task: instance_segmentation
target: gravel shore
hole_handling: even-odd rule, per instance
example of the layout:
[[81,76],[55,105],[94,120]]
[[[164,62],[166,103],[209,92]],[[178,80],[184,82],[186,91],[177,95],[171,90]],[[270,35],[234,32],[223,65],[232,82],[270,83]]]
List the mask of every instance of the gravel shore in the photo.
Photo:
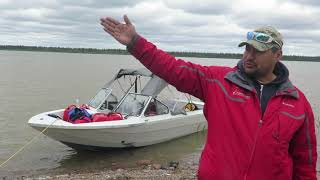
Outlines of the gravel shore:
[[[178,161],[171,161],[167,164],[159,164],[150,160],[141,160],[137,161],[135,167],[123,167],[115,163],[113,165],[111,168],[98,170],[94,171],[90,171],[81,169],[74,171],[66,173],[50,174],[46,174],[34,176],[24,177],[26,176],[18,177],[2,177],[2,180],[12,180],[10,179],[19,180],[85,180],[83,179],[90,180],[149,180],[192,180],[197,179],[196,175],[198,167],[199,154],[193,154]],[[320,172],[317,172],[318,180],[320,177]]]
[[39,179],[62,180],[74,180],[91,179],[120,180],[156,180],[187,180],[196,179],[195,170],[187,169],[169,170],[165,170],[161,169],[157,170],[147,168],[145,169],[120,169],[113,171],[114,170],[109,170],[98,172],[92,173],[94,172],[88,173],[90,172],[84,173],[80,173],[72,174],[74,173],[51,176],[44,176],[29,178],[25,178],[28,179]]
[[[13,179],[44,180],[81,180],[83,179],[98,180],[102,179],[107,180],[167,180],[187,180],[196,179],[196,175],[198,167],[198,163],[200,155],[196,153],[177,161],[171,161],[166,164],[160,164],[151,160],[141,160],[137,161],[135,167],[123,167],[115,162],[111,168],[93,171],[81,170],[66,173],[54,174],[48,174],[26,177],[16,177]],[[12,179],[10,177],[6,177],[2,180]]]
[[[93,173],[88,173],[66,174],[51,176],[44,176],[29,178],[24,179],[28,179],[49,180],[81,180],[83,179],[98,180],[102,179],[107,180],[192,180],[196,179],[196,168],[181,168],[173,170],[165,170],[161,169],[157,170],[148,168],[142,169],[118,169],[114,171],[113,170],[109,170]],[[318,180],[320,178],[320,174],[318,171],[317,176]]]

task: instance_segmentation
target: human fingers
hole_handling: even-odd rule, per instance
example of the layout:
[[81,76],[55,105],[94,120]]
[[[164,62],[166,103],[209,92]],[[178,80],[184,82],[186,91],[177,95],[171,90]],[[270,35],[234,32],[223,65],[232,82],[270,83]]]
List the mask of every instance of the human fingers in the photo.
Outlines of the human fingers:
[[120,23],[113,19],[108,17],[104,17],[106,18],[100,18],[100,24],[104,26],[108,26],[114,28],[119,24],[120,24]]
[[130,20],[127,15],[124,15],[124,20],[127,25],[132,25],[131,21]]
[[116,37],[115,33],[106,28],[103,28],[105,32],[106,32],[113,37],[116,38]]
[[103,20],[111,23],[113,23],[115,25],[122,24],[120,22],[110,17],[107,17]]
[[114,33],[116,28],[115,27],[114,25],[107,22],[103,22],[99,23],[104,27],[104,29],[108,30],[110,33]]
[[117,26],[117,24],[116,26],[113,22],[107,21],[102,21],[100,24],[104,27],[108,29],[110,30],[108,31],[114,32]]

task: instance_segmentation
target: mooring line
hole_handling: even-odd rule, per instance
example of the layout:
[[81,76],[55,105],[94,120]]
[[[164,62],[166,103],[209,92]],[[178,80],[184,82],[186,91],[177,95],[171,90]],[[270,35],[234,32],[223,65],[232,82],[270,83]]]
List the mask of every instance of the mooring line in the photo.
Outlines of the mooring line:
[[54,123],[58,120],[59,120],[59,118],[55,118],[57,119],[50,124],[48,126],[35,136],[28,142],[24,145],[17,151],[12,155],[5,161],[2,164],[1,162],[0,168],[1,168],[9,161],[14,157],[26,147],[33,142],[36,138],[42,134]]

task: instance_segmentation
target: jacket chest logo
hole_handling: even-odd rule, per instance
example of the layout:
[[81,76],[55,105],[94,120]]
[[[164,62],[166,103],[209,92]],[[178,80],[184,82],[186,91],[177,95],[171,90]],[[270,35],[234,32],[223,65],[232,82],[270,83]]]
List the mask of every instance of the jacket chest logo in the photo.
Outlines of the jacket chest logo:
[[242,91],[238,88],[234,88],[236,89],[232,92],[232,95],[237,96],[238,96],[242,97],[246,99],[250,99],[251,96],[247,94],[247,93]]
[[295,108],[295,106],[294,105],[284,101],[282,101],[282,103],[283,105],[291,108]]

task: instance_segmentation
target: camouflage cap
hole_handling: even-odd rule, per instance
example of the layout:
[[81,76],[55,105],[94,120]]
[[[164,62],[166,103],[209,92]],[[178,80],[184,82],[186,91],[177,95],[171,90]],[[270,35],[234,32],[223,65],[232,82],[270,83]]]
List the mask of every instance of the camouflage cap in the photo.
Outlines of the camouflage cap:
[[[251,45],[255,48],[260,51],[265,51],[270,49],[274,47],[276,47],[280,49],[282,49],[283,44],[283,40],[282,36],[274,27],[270,26],[262,26],[264,27],[260,27],[254,30],[254,32],[259,32],[264,33],[269,35],[274,39],[272,42],[268,43],[259,42],[255,40],[254,39],[241,42],[238,46],[241,47],[245,45]],[[275,41],[277,42],[274,42]]]

